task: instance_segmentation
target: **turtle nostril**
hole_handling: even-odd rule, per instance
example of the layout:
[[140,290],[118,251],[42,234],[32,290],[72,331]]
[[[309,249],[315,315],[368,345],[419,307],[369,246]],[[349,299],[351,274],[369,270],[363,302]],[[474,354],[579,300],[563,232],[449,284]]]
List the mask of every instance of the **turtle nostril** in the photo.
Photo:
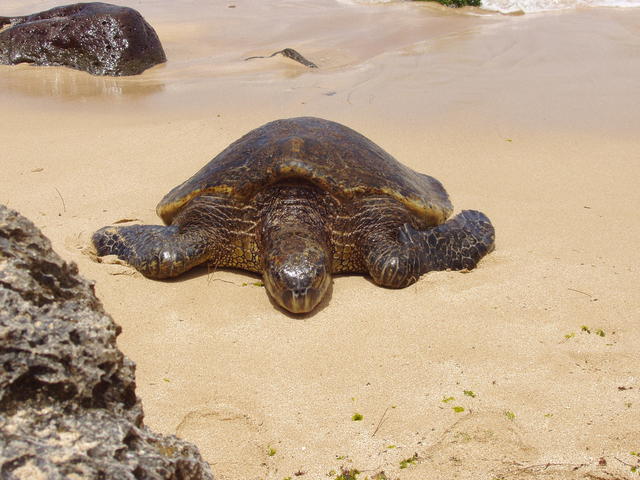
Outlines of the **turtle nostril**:
[[300,297],[304,296],[307,292],[307,288],[295,288],[297,289],[293,289],[292,292],[294,297]]

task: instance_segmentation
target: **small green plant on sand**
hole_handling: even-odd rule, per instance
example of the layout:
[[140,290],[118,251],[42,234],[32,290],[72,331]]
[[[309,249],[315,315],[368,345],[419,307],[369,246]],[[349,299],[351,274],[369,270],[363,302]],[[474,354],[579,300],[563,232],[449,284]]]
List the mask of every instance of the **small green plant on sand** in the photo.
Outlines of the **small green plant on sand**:
[[400,469],[404,469],[411,465],[415,464],[418,459],[418,454],[416,453],[415,452],[413,456],[406,459],[400,461]]
[[510,411],[505,411],[504,413],[507,418],[508,419],[512,421],[515,420],[516,416],[514,412]]
[[357,480],[358,476],[360,473],[357,469],[353,469],[349,470],[343,468],[341,471],[340,475],[339,475],[334,479],[337,480]]
[[464,390],[463,392],[465,396],[468,396],[475,399],[476,395],[473,391],[469,390]]
[[362,421],[363,419],[363,415],[359,413],[354,413],[352,417],[351,416],[352,421]]
[[[361,473],[358,469],[347,469],[342,466],[340,474],[337,474],[335,470],[331,470],[327,475],[329,477],[333,477],[335,476],[334,480],[358,480]],[[381,471],[371,476],[372,477],[367,476],[362,480],[390,480],[384,472],[385,471]]]
[[[581,331],[590,335],[592,333],[592,329],[588,326],[583,324],[580,328]],[[601,337],[605,337],[606,335],[605,331],[599,328],[594,330],[593,331],[594,334]],[[565,334],[565,339],[569,339],[574,337],[576,333],[571,333]]]
[[448,403],[456,399],[454,398],[456,397],[450,396],[448,397],[443,397],[442,402],[444,403]]
[[453,411],[457,413],[460,413],[465,411],[465,408],[461,406],[456,406],[452,407]]
[[271,457],[275,455],[277,453],[275,449],[273,447],[269,447],[267,451],[267,455]]
[[383,471],[376,473],[372,478],[371,476],[371,480],[389,480],[385,473]]
[[625,462],[626,465],[630,466],[630,468],[631,472],[640,474],[640,452],[637,452],[633,451],[629,453],[631,454],[630,455],[635,457],[637,458],[636,465],[632,465]]

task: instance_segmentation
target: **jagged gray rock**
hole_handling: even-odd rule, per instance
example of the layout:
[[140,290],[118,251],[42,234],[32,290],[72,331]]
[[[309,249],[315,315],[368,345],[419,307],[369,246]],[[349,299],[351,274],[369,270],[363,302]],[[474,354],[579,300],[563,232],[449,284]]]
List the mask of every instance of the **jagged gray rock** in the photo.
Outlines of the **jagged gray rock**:
[[32,63],[36,65],[61,65],[85,71],[95,75],[109,75],[113,76],[134,75],[141,73],[147,68],[166,61],[166,56],[156,32],[135,9],[97,2],[68,5],[25,16],[11,17],[0,17],[0,29],[4,25],[11,25],[0,33],[0,64]]
[[116,338],[120,331],[94,294],[93,285],[79,276],[76,264],[64,262],[52,249],[49,240],[28,220],[16,212],[0,205],[0,366],[0,478],[7,479],[212,479],[209,467],[194,446],[175,437],[157,435],[144,426],[142,407],[135,393],[135,365],[117,349]]

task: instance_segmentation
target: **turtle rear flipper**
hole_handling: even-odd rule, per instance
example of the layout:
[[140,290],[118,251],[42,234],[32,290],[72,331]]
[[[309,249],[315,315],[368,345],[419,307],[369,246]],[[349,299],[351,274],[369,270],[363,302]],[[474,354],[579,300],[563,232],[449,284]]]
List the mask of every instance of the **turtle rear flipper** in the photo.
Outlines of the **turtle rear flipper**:
[[443,224],[425,231],[418,231],[407,225],[401,230],[400,240],[407,243],[417,243],[421,252],[421,274],[434,270],[472,270],[482,258],[493,250],[495,245],[495,230],[488,217],[481,212],[473,210],[465,210]]
[[92,237],[92,241],[97,251],[98,256],[115,255],[135,268],[147,277],[160,279],[174,277],[208,260],[209,256],[205,244],[191,232],[180,233],[178,226],[138,225],[116,227],[110,226],[98,230]]

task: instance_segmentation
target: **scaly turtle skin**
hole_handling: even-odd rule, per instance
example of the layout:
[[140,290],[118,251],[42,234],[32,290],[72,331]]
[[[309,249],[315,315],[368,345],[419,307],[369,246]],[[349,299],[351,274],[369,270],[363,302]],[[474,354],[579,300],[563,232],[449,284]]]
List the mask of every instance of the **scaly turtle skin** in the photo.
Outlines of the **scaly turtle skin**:
[[489,219],[480,212],[467,210],[446,221],[453,210],[447,194],[438,180],[405,167],[368,139],[345,126],[319,118],[304,117],[273,121],[250,132],[229,146],[191,178],[168,193],[157,206],[157,212],[167,226],[138,225],[102,228],[92,238],[99,256],[114,254],[151,278],[171,278],[205,262],[221,267],[239,268],[262,274],[267,291],[280,306],[294,313],[313,311],[331,284],[331,275],[339,273],[368,273],[376,284],[391,288],[407,287],[428,271],[472,269],[494,247],[495,233]]

